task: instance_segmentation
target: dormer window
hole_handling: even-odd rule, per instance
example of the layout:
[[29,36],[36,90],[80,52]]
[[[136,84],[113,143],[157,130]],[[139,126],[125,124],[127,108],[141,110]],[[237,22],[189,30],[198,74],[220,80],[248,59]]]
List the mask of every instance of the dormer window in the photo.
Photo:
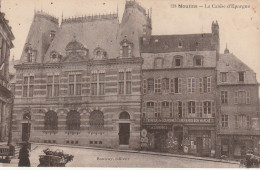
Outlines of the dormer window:
[[163,66],[163,58],[156,58],[154,61],[154,68],[162,68]]
[[173,62],[173,66],[176,67],[182,67],[183,63],[183,57],[181,56],[175,56]]
[[103,49],[99,47],[97,47],[94,51],[94,55],[95,59],[103,59],[107,57],[107,52]]
[[183,45],[182,40],[179,40],[178,44],[178,48],[182,48]]
[[52,51],[50,54],[51,61],[53,62],[57,62],[61,59],[61,55],[59,55],[56,51]]
[[239,75],[239,82],[244,82],[245,80],[245,72],[244,73],[243,71],[238,73]]
[[196,55],[198,56],[194,56],[194,60],[193,63],[194,61],[194,66],[202,66],[203,64],[203,57],[201,56]]
[[128,40],[124,39],[120,44],[120,56],[124,58],[132,57],[132,55],[133,43],[129,42]]
[[26,55],[27,59],[28,64],[29,63],[32,63],[34,61],[34,57],[36,54],[36,50],[33,50],[31,46],[31,44],[27,43],[25,50]]
[[27,61],[28,63],[32,63],[32,53],[31,52],[29,53],[28,51],[27,57]]
[[55,31],[51,31],[50,35],[51,41],[54,39],[56,31],[55,33]]

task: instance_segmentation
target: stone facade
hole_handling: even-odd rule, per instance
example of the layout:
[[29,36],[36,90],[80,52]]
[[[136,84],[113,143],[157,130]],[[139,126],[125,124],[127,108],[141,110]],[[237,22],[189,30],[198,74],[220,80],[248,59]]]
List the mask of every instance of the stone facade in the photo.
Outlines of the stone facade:
[[[119,23],[118,14],[113,14],[63,19],[61,25],[59,26],[56,19],[41,11],[36,12],[26,42],[19,64],[15,65],[16,71],[16,78],[13,135],[15,141],[28,140],[35,142],[67,144],[101,147],[114,148],[122,147],[132,149],[136,149],[140,148],[141,74],[142,59],[139,52],[139,38],[143,33],[143,25],[150,24],[150,16],[145,15],[145,10],[135,2],[127,2],[124,14],[120,25]],[[140,18],[139,24],[133,23],[136,18]]]
[[8,137],[9,125],[10,120],[9,115],[9,109],[10,111],[9,103],[11,103],[12,94],[9,88],[8,89],[9,79],[9,67],[10,49],[13,48],[12,40],[14,40],[14,36],[12,33],[11,28],[8,24],[8,21],[4,18],[5,14],[1,12],[0,13],[0,141],[6,141]]
[[224,155],[234,158],[244,157],[248,151],[252,151],[259,154],[260,148],[260,125],[259,104],[258,89],[258,85],[255,74],[252,69],[251,69],[238,59],[226,49],[225,54],[221,55],[220,60],[217,67],[218,101],[218,106],[219,110],[217,128],[217,157]]

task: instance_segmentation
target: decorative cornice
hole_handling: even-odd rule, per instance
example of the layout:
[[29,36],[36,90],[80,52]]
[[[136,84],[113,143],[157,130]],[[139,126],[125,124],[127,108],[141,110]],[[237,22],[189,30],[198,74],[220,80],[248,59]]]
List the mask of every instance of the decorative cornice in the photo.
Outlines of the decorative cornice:
[[108,14],[104,14],[85,16],[87,15],[79,17],[73,17],[62,19],[62,24],[71,23],[78,23],[87,22],[91,22],[99,20],[109,20],[118,19],[118,14],[116,13],[112,13]]

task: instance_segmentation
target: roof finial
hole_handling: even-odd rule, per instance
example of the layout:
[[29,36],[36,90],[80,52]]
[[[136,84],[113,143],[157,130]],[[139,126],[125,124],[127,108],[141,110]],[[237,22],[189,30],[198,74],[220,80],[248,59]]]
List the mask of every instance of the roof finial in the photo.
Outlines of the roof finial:
[[224,51],[224,54],[229,54],[229,50],[227,46],[227,42],[226,44],[226,47]]

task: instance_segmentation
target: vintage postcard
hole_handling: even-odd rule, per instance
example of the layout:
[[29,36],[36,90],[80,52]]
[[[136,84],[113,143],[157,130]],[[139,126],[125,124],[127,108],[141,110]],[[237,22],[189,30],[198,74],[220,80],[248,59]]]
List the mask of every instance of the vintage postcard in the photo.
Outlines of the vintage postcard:
[[219,168],[260,167],[260,112],[259,108],[260,54],[260,2],[255,0],[77,0],[2,0],[0,11],[0,166],[7,167],[74,167],[193,168]]

